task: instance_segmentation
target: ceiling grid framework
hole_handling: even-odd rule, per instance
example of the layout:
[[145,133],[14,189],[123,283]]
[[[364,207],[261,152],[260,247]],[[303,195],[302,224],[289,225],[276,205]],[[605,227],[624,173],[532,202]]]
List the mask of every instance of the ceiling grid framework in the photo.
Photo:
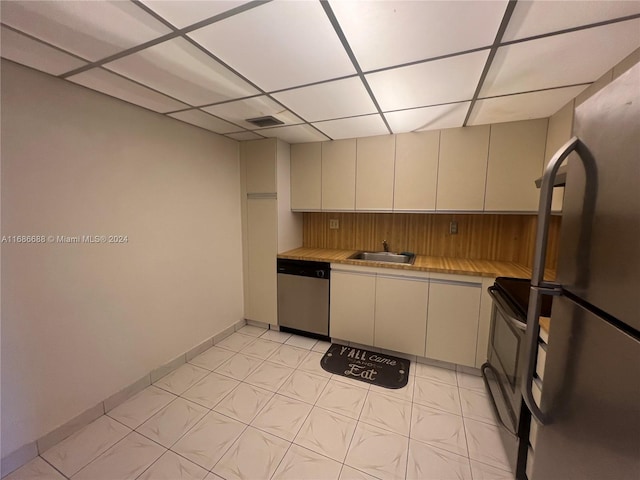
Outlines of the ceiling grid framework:
[[[550,116],[640,46],[640,1],[542,1],[506,0],[439,2],[426,0],[410,1],[249,1],[137,0],[85,2],[4,0],[0,12],[2,57],[192,125],[241,141],[276,136],[289,144],[524,120]],[[271,115],[283,122],[283,126],[258,128],[245,119]]]

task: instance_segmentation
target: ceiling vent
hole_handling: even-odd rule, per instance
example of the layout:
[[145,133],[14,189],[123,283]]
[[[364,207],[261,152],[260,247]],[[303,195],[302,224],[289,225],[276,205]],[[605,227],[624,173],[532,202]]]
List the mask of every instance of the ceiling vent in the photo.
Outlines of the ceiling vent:
[[268,127],[280,125],[284,125],[284,122],[272,116],[265,116],[263,117],[259,117],[245,120],[250,123],[259,127]]

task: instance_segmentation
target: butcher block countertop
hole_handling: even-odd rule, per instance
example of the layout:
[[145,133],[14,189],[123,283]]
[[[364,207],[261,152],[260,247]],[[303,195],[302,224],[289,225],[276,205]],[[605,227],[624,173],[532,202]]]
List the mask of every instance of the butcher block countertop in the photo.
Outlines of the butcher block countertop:
[[[530,278],[532,273],[530,268],[521,265],[513,262],[508,262],[484,260],[477,260],[447,257],[436,257],[421,255],[417,255],[413,265],[384,262],[378,262],[348,259],[358,251],[354,250],[345,250],[314,248],[301,247],[279,254],[277,258],[327,262],[363,266],[382,267],[401,270],[435,272],[440,273],[470,275],[489,277],[505,276],[523,278]],[[550,272],[547,276],[552,280],[555,276],[555,272]]]

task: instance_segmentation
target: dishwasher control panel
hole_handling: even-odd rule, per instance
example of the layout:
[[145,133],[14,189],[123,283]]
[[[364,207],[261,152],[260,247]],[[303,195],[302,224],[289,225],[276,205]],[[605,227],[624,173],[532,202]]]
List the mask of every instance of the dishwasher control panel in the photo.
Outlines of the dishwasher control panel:
[[277,259],[277,274],[284,274],[326,279],[330,279],[330,264],[325,262],[303,261],[301,260]]

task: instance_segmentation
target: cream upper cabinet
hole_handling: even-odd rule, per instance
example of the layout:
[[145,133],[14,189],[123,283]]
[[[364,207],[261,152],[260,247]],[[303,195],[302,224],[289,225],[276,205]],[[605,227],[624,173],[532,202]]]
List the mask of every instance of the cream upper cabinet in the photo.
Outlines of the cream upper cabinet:
[[315,143],[297,144],[291,145],[291,210],[318,211],[322,208],[321,198],[322,182],[321,184],[322,162],[321,153],[322,147],[320,142]]
[[424,352],[427,321],[427,309],[429,284],[427,278],[419,278],[388,276],[378,274],[376,281],[375,314],[374,346],[395,351],[423,356]]
[[385,135],[381,136],[357,138],[356,187],[356,210],[373,211],[389,211],[393,209],[394,189],[395,135]]
[[[549,118],[546,143],[545,162],[545,167],[556,152],[572,137],[574,113],[574,99]],[[553,192],[552,207],[552,212],[558,212],[562,211],[564,191],[564,187],[555,187]]]
[[264,139],[264,140],[245,142],[240,142],[241,156],[245,160],[246,176],[246,193],[250,194],[257,193],[275,193],[277,189],[275,152],[277,143],[276,139]]
[[322,210],[342,210],[351,211],[355,210],[356,164],[356,139],[331,141],[322,143]]
[[394,190],[394,201],[393,210],[398,211],[433,211],[436,207],[436,200],[440,131],[423,132],[398,134],[396,138],[396,146]]
[[489,143],[490,126],[486,125],[442,130],[440,140],[436,209],[440,211],[482,211],[484,206],[485,184]]
[[469,366],[475,366],[476,360],[477,336],[481,291],[482,283],[466,282],[456,282],[431,278],[429,286],[429,294],[428,315],[425,356],[429,358]]
[[539,119],[491,125],[485,204],[485,211],[516,211],[533,212],[538,210],[540,190],[535,186],[535,181],[540,175],[544,162],[547,127],[547,119]]
[[351,341],[366,345],[374,345],[374,325],[376,282],[376,274],[336,271],[332,270],[330,288],[330,337],[337,339]]

